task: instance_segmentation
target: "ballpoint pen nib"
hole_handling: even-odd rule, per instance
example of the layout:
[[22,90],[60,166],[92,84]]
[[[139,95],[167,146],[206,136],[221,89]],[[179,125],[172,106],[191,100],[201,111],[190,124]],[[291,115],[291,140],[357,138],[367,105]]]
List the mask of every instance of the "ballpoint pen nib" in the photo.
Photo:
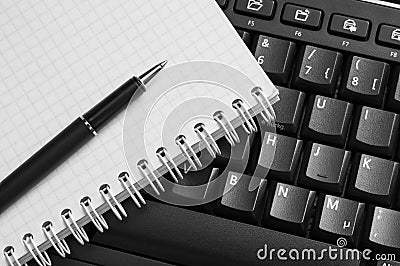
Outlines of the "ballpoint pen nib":
[[166,65],[168,61],[166,60],[156,65],[141,75],[139,77],[140,80],[145,84],[149,82],[162,68]]
[[166,60],[160,63],[161,68],[162,67],[164,67],[168,62],[168,60]]

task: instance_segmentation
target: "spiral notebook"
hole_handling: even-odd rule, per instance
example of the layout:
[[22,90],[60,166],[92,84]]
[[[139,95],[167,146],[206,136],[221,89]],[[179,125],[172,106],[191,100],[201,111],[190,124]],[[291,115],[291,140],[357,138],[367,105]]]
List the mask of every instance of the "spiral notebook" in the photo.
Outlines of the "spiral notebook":
[[[276,101],[277,91],[258,65],[233,28],[213,0],[192,1],[180,0],[159,1],[137,0],[128,1],[118,0],[63,1],[59,0],[4,0],[0,7],[0,157],[0,180],[5,177],[73,120],[98,102],[134,74],[138,74],[164,59],[168,59],[171,65],[194,60],[212,60],[232,66],[249,76],[255,84],[261,87],[269,100]],[[82,242],[86,241],[84,232],[80,230],[81,226],[94,220],[99,228],[105,228],[105,221],[94,215],[110,209],[107,200],[115,200],[108,195],[116,195],[116,200],[120,201],[130,196],[123,183],[118,178],[119,174],[128,170],[123,151],[122,128],[124,113],[117,117],[100,134],[0,216],[0,250],[6,249],[5,258],[0,259],[0,265],[8,265],[7,259],[15,265],[23,264],[33,257],[44,265],[50,263],[42,251],[55,244],[64,255],[68,252],[62,239],[73,232]],[[92,209],[89,216],[79,201],[86,196],[90,197]],[[105,183],[110,193],[103,197],[98,189]],[[51,231],[42,230],[43,225]]]

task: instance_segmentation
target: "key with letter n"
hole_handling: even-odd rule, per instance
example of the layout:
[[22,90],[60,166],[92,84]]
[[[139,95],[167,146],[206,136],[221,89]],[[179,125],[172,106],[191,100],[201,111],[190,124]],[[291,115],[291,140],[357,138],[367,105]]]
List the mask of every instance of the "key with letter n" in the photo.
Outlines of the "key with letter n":
[[265,227],[298,235],[305,235],[307,228],[310,219],[315,198],[317,192],[306,189],[274,181],[269,189],[269,192],[266,206],[262,222]]

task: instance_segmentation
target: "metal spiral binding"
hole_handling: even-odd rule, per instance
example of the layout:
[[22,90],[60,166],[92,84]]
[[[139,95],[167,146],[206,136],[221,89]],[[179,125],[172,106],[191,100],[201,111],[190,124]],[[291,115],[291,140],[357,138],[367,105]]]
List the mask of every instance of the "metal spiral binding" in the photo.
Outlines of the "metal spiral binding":
[[[161,147],[160,148],[156,150],[156,154],[162,164],[165,165],[173,179],[177,183],[179,182],[177,177],[172,169],[173,168],[180,178],[183,179],[183,176],[181,172],[178,168],[176,164],[170,157],[166,149],[167,148]],[[172,167],[171,169],[170,165],[171,163]]]
[[246,107],[245,106],[244,102],[240,99],[237,99],[232,102],[232,107],[237,111],[239,116],[242,120],[244,122],[242,125],[243,129],[245,130],[247,134],[250,134],[257,131],[257,127],[253,118]]
[[149,169],[147,160],[143,159],[137,163],[137,167],[143,177],[145,177],[149,182],[151,186],[157,195],[160,195],[160,193],[154,184],[150,177],[150,176],[153,177],[153,178],[163,193],[165,190],[161,183],[158,179],[154,172]]
[[[9,265],[14,266],[14,265],[18,266],[22,266],[19,261],[16,257],[15,255],[15,251],[13,247],[11,246],[7,246],[3,251],[3,253],[5,257],[9,264]],[[26,266],[27,266],[27,264],[23,264]]]
[[125,210],[119,201],[118,201],[110,190],[111,190],[110,186],[108,184],[104,184],[100,186],[99,191],[103,198],[110,207],[110,208],[118,219],[121,220],[123,219],[121,215],[121,214],[125,217],[127,217],[127,214]]
[[236,143],[240,143],[240,139],[234,127],[231,122],[230,122],[222,111],[218,111],[214,113],[213,117],[214,119],[220,126],[224,131],[225,133],[225,137],[231,146],[235,146]]
[[196,133],[200,138],[206,145],[206,147],[210,154],[213,158],[216,158],[216,156],[221,154],[221,151],[218,146],[215,140],[211,135],[205,128],[205,126],[203,123],[199,123],[194,126],[194,130]]
[[[104,229],[108,230],[108,225],[103,216],[96,211],[91,203],[91,201],[90,197],[89,197],[85,196],[87,197],[82,198],[80,202],[80,204],[83,208],[85,212],[97,229],[102,233],[104,232]],[[93,215],[94,213],[94,217]]]
[[179,147],[181,151],[185,156],[188,161],[195,171],[199,168],[197,167],[202,167],[202,164],[199,158],[191,146],[187,143],[186,138],[184,135],[180,135],[176,137],[175,142]]
[[[262,108],[261,117],[268,123],[273,124],[276,118],[275,112],[271,104],[260,87],[253,87],[251,94]],[[65,240],[58,237],[54,230],[51,222],[48,221],[42,224],[42,229],[47,238],[60,256],[64,257],[68,254],[70,254],[70,250]],[[51,265],[51,261],[46,251],[41,252],[35,242],[32,234],[28,233],[23,236],[23,243],[38,265],[42,266]],[[89,239],[84,229],[77,224],[73,217],[71,209],[65,209],[61,212],[61,216],[71,233],[80,244],[84,245]],[[225,137],[232,147],[241,141],[234,127],[222,111],[216,111],[213,116],[214,120],[218,123],[225,133]],[[243,123],[242,126],[247,133],[250,134],[257,131],[257,127],[255,122],[249,111],[241,99],[237,99],[232,102],[232,106],[237,112]],[[95,226],[101,232],[109,227],[103,216],[96,211],[93,206],[89,197],[85,197],[81,199],[80,204]],[[180,135],[174,140],[194,170],[202,167],[202,163],[192,147],[188,144],[184,135]],[[104,199],[118,219],[122,220],[121,214],[127,218],[127,213],[121,204],[110,191],[110,186],[104,183],[99,190]],[[194,130],[202,141],[204,141],[207,149],[213,157],[221,153],[216,141],[206,129],[203,123],[195,124]],[[130,195],[137,207],[141,208],[141,203],[146,205],[146,202],[138,190],[131,181],[127,172],[122,172],[117,178]],[[166,148],[162,147],[156,150],[156,154],[160,161],[164,164],[175,181],[178,182],[176,174],[183,180],[182,173],[168,154]],[[137,164],[138,170],[149,182],[155,192],[159,195],[159,191],[150,178],[153,178],[158,187],[164,192],[165,190],[161,183],[153,171],[149,168],[147,160],[142,159]],[[8,246],[2,251],[8,263],[12,266],[22,266],[16,257],[14,247]]]
[[70,254],[70,250],[69,247],[64,239],[60,240],[60,239],[55,232],[53,228],[53,224],[49,221],[47,221],[42,225],[42,229],[47,238],[58,253],[61,256],[65,258],[66,254]]
[[82,245],[84,245],[86,240],[86,242],[89,242],[89,239],[85,231],[81,226],[80,228],[74,219],[73,220],[72,211],[69,209],[64,209],[61,213],[62,218],[70,231],[77,241]]
[[30,233],[26,233],[23,238],[23,242],[25,246],[27,249],[39,266],[51,265],[51,261],[46,251],[40,252],[40,251],[33,238],[33,235]]
[[[140,201],[143,205],[144,204],[145,206],[146,202],[140,193],[129,178],[129,174],[126,172],[122,172],[118,177],[118,179],[124,187],[125,189],[130,195],[132,199],[138,208],[142,208],[141,207]],[[132,188],[134,193],[133,194],[130,188]],[[139,200],[135,197],[137,196],[139,199]]]
[[[267,98],[263,92],[262,88],[258,87],[254,87],[251,92],[252,95],[263,109],[264,110],[260,113],[262,117],[265,121],[271,125],[273,124],[276,118],[276,115],[274,110],[270,102]],[[266,103],[266,107],[264,103]]]

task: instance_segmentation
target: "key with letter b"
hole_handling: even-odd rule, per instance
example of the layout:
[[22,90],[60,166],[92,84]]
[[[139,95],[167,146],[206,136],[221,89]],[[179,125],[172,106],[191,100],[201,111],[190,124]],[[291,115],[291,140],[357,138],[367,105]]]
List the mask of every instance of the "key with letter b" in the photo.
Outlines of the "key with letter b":
[[336,242],[339,237],[343,237],[353,246],[357,244],[362,223],[362,219],[364,216],[364,212],[365,204],[350,200],[338,197],[327,195],[320,195],[318,200],[316,216],[311,236],[318,240],[327,241],[336,245]]
[[219,215],[248,223],[258,224],[261,217],[261,213],[264,207],[266,192],[266,187],[267,181],[262,178],[247,175],[230,171],[227,178],[224,193],[220,201],[218,202],[216,212]]

